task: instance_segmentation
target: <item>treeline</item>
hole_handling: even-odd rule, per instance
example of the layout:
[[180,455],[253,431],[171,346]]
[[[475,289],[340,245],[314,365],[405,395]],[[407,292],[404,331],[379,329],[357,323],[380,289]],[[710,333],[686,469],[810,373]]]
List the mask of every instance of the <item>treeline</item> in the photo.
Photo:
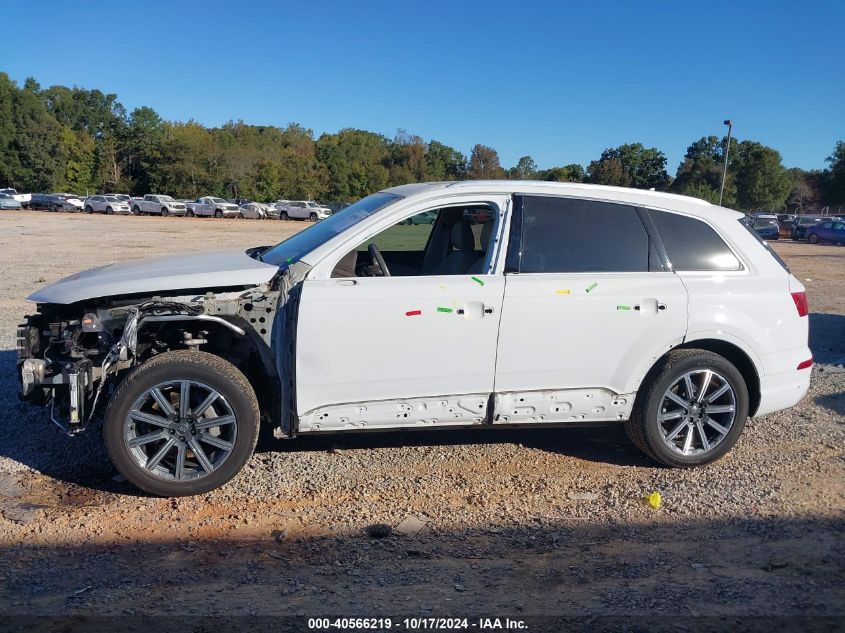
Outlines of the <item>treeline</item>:
[[[577,163],[540,170],[530,156],[522,157],[514,167],[504,168],[495,149],[479,144],[466,156],[455,148],[401,131],[392,139],[370,131],[347,129],[315,138],[312,131],[293,123],[284,128],[230,122],[218,128],[207,128],[195,122],[166,122],[152,108],[142,107],[128,112],[113,93],[55,86],[44,89],[31,77],[20,87],[4,73],[0,73],[0,186],[11,186],[23,191],[114,192],[137,194],[156,192],[187,198],[206,194],[262,200],[310,198],[326,201],[352,201],[388,186],[420,181],[519,178],[593,183],[667,190],[718,202],[725,139],[707,135],[691,144],[674,177],[668,175],[666,157],[660,150],[635,143],[608,148],[585,168]],[[753,141],[731,141],[724,204],[740,209],[808,211],[845,204],[845,141],[836,143],[825,170],[786,169],[777,150]]]

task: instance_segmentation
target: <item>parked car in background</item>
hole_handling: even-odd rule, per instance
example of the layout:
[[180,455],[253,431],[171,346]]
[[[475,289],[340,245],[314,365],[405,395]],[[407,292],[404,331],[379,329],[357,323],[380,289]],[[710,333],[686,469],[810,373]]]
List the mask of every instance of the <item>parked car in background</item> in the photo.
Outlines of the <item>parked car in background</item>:
[[431,212],[423,212],[410,217],[406,221],[407,224],[412,225],[423,225],[432,224],[437,220],[437,215]]
[[105,195],[96,195],[86,198],[84,210],[88,213],[96,213],[94,212],[104,213],[109,215],[114,214],[130,214],[131,210],[128,203],[119,199],[115,196]]
[[20,203],[22,208],[28,208],[31,200],[31,194],[27,193],[19,193],[16,189],[12,188],[4,188],[0,189],[0,193],[5,194],[11,197]]
[[779,240],[779,226],[776,215],[761,214],[752,217],[751,227],[762,239],[769,240]]
[[176,200],[168,195],[148,194],[141,198],[133,198],[131,202],[131,211],[136,215],[153,215],[170,216],[168,215],[183,216],[186,214],[186,205]]
[[[501,180],[404,185],[376,193],[275,245],[116,263],[67,277],[28,296],[38,306],[17,330],[17,370],[23,399],[52,410],[46,417],[73,435],[102,423],[105,448],[114,465],[133,485],[158,496],[200,495],[227,482],[245,466],[255,448],[261,424],[285,438],[346,432],[472,427],[485,434],[496,428],[574,426],[595,423],[620,424],[634,445],[657,462],[679,468],[701,467],[725,456],[740,438],[747,419],[795,406],[808,392],[813,361],[808,346],[808,306],[804,286],[745,223],[744,215],[697,199],[657,192],[592,185]],[[491,217],[476,234],[466,211],[488,209]],[[438,220],[425,227],[407,225],[408,217],[433,212]]]
[[806,231],[806,235],[809,242],[815,244],[822,242],[831,242],[839,244],[845,244],[845,221],[837,220],[826,220],[810,227]]
[[254,202],[248,202],[250,203],[240,204],[238,217],[249,219],[264,219],[266,216],[266,211],[264,205]]
[[351,205],[351,203],[347,202],[334,202],[326,206],[334,213],[338,212],[343,209]]
[[301,201],[291,201],[280,208],[280,219],[284,220],[289,219],[305,219],[314,222],[325,219],[331,216],[331,209],[324,207],[313,201]]
[[239,217],[240,209],[237,205],[222,198],[206,196],[197,199],[192,203],[187,203],[187,215],[190,216],[223,218],[224,217]]
[[793,240],[801,240],[806,238],[806,230],[823,220],[823,217],[801,215],[796,218],[792,225],[791,238]]
[[77,197],[70,194],[60,193],[51,193],[49,194],[37,193],[31,195],[31,199],[29,204],[29,208],[46,210],[54,212],[63,211],[74,212],[83,210],[83,202]]
[[265,209],[265,219],[279,220],[280,212],[274,203],[269,203],[263,205]]
[[5,210],[14,210],[22,208],[22,203],[16,199],[12,195],[5,193],[0,193],[0,209]]
[[790,238],[792,233],[792,226],[797,216],[793,214],[777,214],[779,229],[779,237],[784,238]]

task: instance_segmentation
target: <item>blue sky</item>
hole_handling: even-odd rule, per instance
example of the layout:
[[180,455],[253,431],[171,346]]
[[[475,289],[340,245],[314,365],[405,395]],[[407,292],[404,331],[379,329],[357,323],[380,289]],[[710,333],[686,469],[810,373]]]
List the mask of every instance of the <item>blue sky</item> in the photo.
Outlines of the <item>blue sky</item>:
[[757,140],[781,150],[786,166],[822,168],[836,141],[845,138],[845,53],[841,31],[845,18],[844,1],[709,2],[705,1],[478,2],[262,1],[81,2],[13,0],[5,5],[0,68],[20,83],[31,75],[43,85],[74,85],[116,93],[128,109],[148,104],[169,120],[193,119],[212,127],[234,118],[253,124],[285,125],[295,121],[320,133],[353,126],[393,136],[398,128],[452,145],[467,154],[476,142],[496,147],[506,167],[530,153],[541,167],[578,162],[585,165],[609,146],[638,141],[665,151],[673,174],[688,144],[703,135],[724,133],[724,118],[733,118],[737,137]]

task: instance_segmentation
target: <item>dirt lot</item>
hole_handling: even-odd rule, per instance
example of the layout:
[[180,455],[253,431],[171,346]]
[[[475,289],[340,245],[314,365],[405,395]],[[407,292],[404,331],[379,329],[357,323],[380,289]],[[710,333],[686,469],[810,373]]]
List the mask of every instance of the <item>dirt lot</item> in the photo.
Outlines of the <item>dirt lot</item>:
[[[71,439],[53,430],[42,412],[16,401],[14,326],[30,307],[23,298],[38,287],[83,268],[156,254],[272,243],[306,225],[297,222],[87,216],[5,211],[0,217],[0,546],[0,617],[11,614],[422,615],[495,615],[640,616],[647,625],[668,618],[687,631],[703,616],[810,615],[845,616],[845,372],[845,248],[788,243],[774,246],[808,288],[811,311],[811,344],[817,361],[809,397],[797,408],[751,421],[737,447],[725,460],[703,470],[681,471],[656,467],[631,447],[618,427],[532,431],[394,433],[280,441],[261,447],[241,476],[225,488],[202,497],[176,500],[145,497],[118,480],[101,450],[99,431]],[[369,537],[365,528],[379,522],[394,526],[410,515],[426,524],[416,536]],[[655,490],[664,496],[660,509],[649,508],[642,498]]]

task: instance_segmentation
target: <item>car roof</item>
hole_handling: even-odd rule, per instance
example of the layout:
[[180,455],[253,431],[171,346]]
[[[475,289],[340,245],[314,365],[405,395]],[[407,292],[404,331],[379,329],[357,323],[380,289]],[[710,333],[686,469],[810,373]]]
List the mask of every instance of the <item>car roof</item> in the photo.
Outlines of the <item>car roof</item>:
[[669,193],[629,188],[590,184],[521,180],[470,180],[407,184],[384,190],[408,198],[440,197],[448,195],[494,193],[502,194],[513,193],[571,196],[681,211],[693,216],[710,217],[718,213],[728,213],[737,218],[744,217],[742,213],[714,205],[701,199]]

